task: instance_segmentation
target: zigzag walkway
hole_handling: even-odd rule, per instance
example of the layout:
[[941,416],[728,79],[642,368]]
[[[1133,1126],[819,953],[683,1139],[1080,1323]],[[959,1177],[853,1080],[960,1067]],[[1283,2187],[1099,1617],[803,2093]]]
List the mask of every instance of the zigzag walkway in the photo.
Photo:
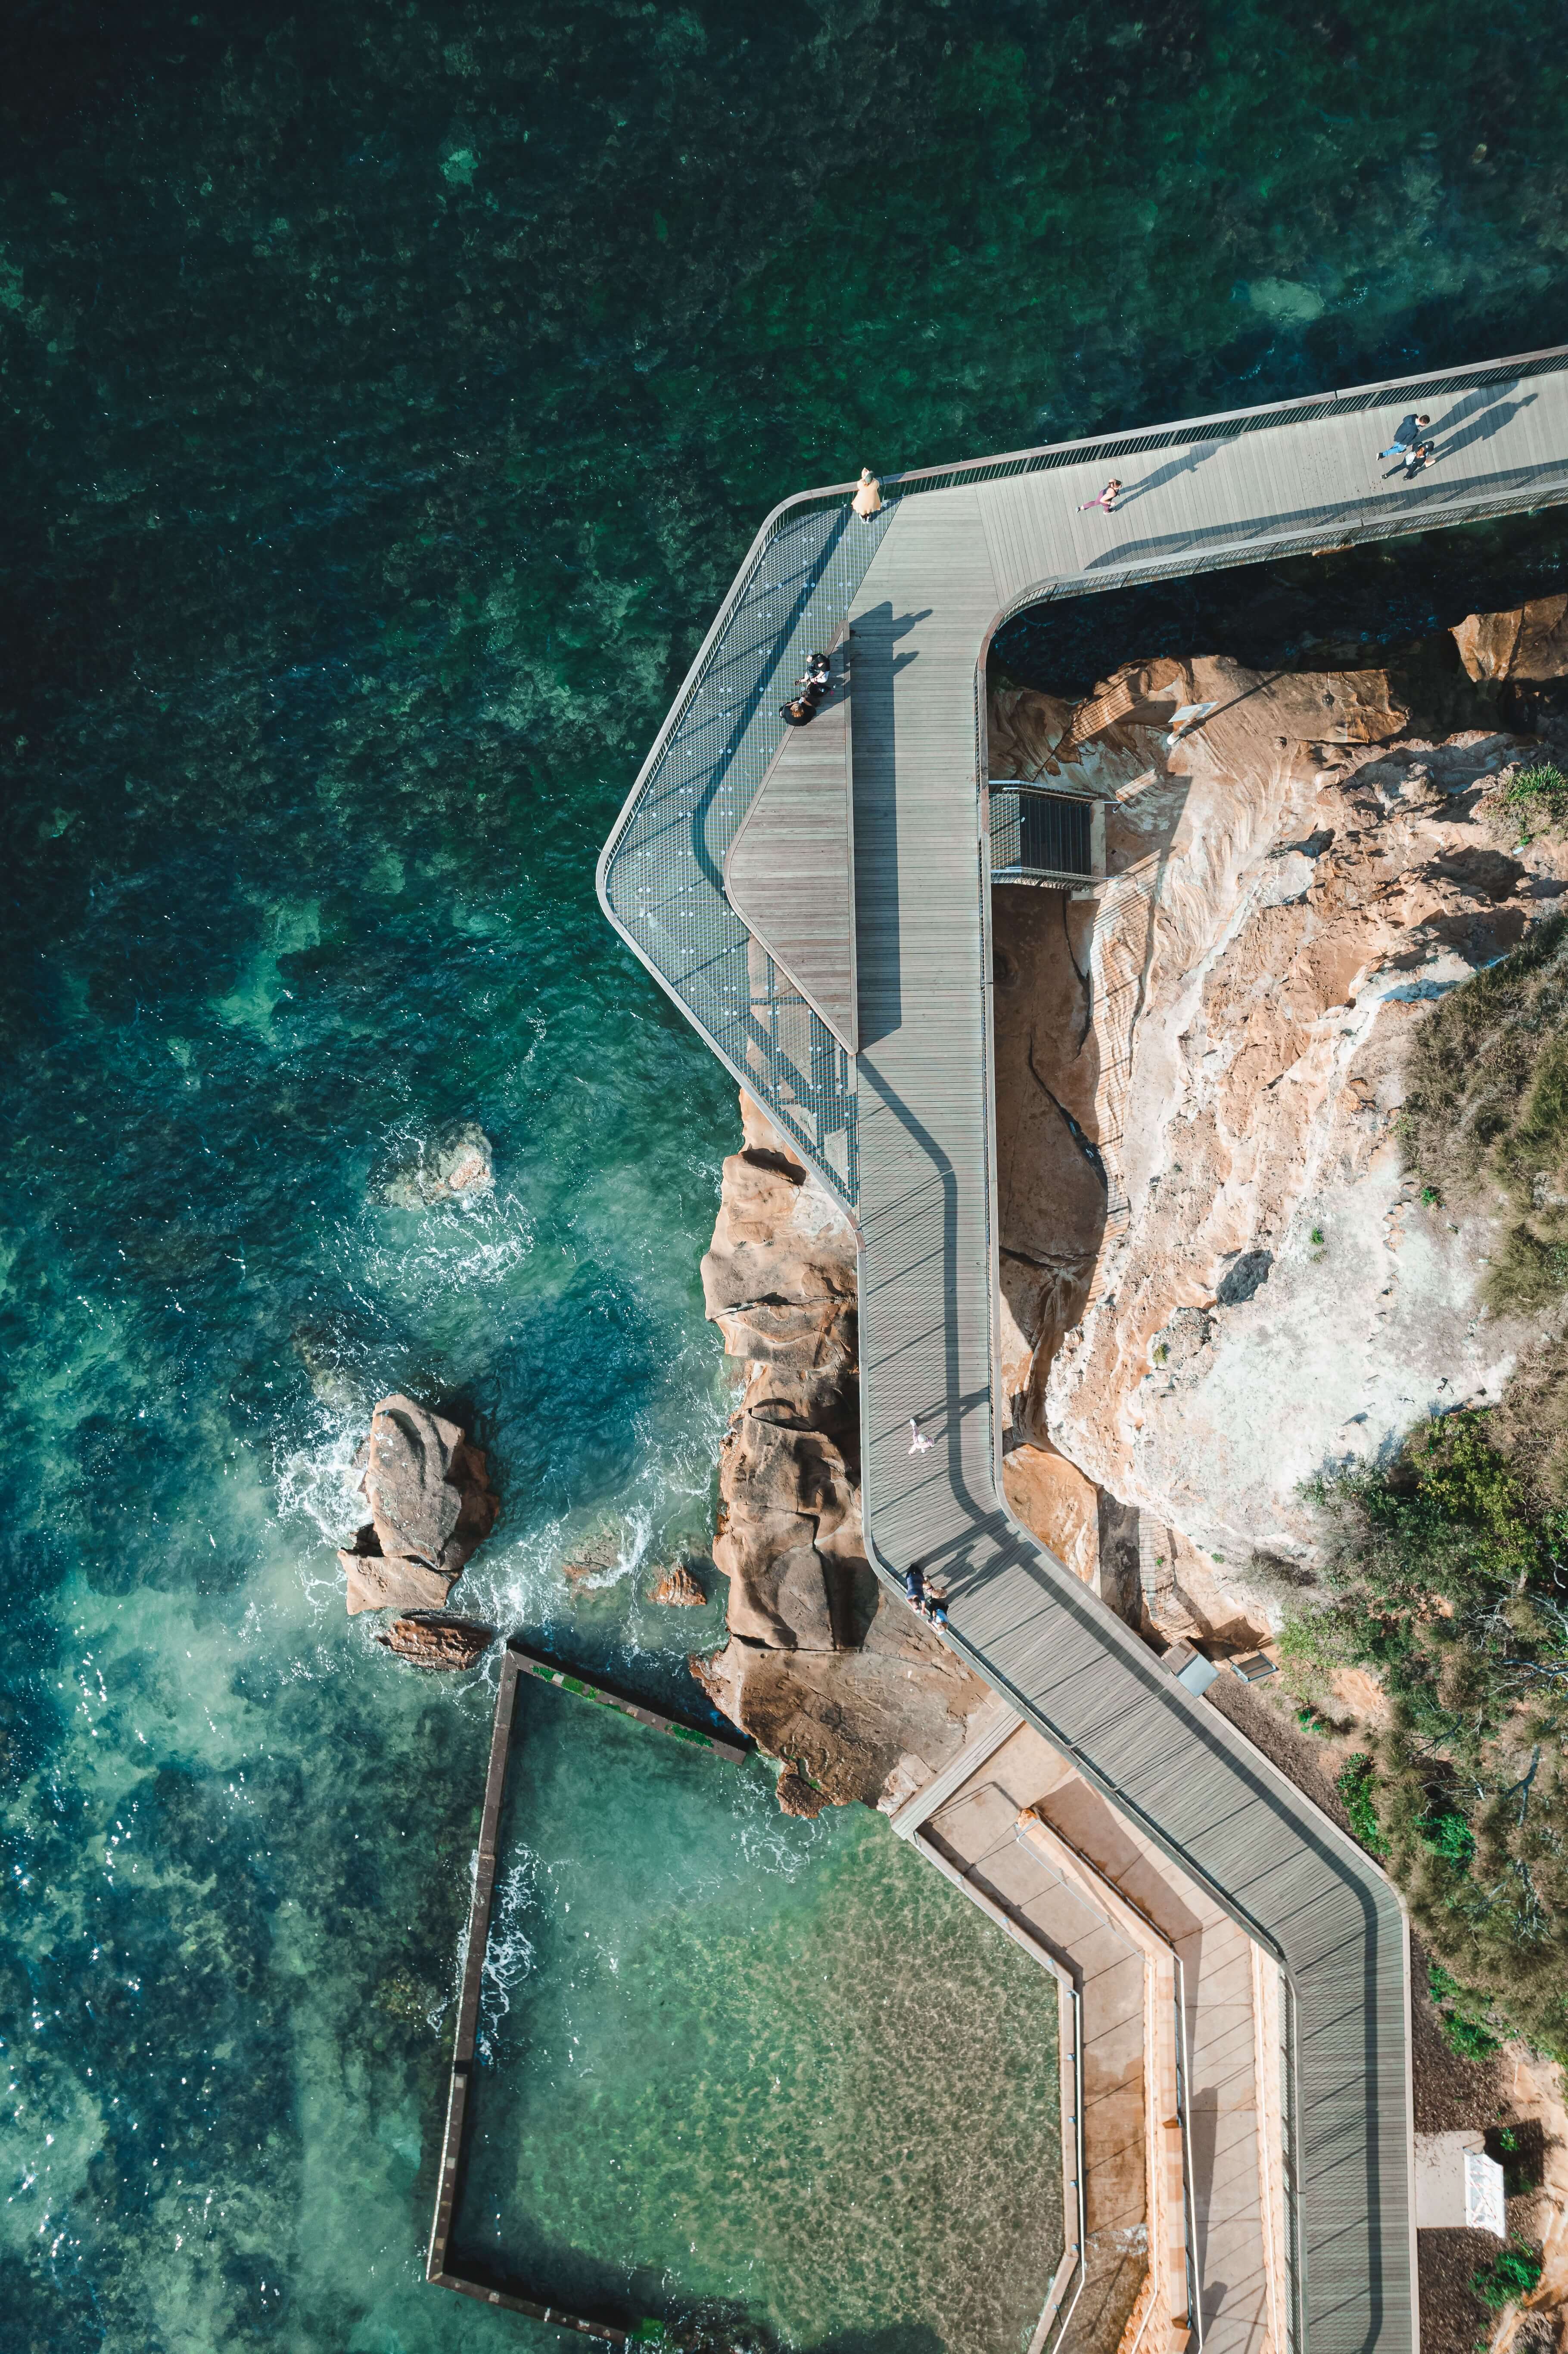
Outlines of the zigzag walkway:
[[[1319,2354],[1415,2347],[1406,1930],[1398,1900],[1380,1872],[1215,1713],[1175,1683],[1133,1635],[1010,1516],[1001,1490],[996,1379],[989,847],[983,821],[985,648],[999,620],[1038,600],[1568,501],[1568,350],[1479,367],[902,478],[873,525],[847,514],[845,489],[786,503],[761,532],[600,858],[600,896],[610,919],[729,1066],[797,1141],[850,1209],[860,1235],[864,1518],[878,1567],[898,1574],[915,1558],[948,1577],[953,1638],[989,1681],[1279,1961],[1288,1990],[1286,2158],[1295,2338]],[[846,619],[852,624],[853,852],[859,1022],[854,1054],[826,1025],[789,970],[753,938],[724,895],[725,856],[779,750],[779,704],[810,648],[827,646]],[[1411,484],[1372,456],[1406,410],[1429,409],[1440,462]],[[1224,2344],[1223,2284],[1203,2284],[1206,2345]],[[1118,513],[1077,512],[1113,472],[1127,484]],[[911,1416],[935,1445],[911,1454]]]

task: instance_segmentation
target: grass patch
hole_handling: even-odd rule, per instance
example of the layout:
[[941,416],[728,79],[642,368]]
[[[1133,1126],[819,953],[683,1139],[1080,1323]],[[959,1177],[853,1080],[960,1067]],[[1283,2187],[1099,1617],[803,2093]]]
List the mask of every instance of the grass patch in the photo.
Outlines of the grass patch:
[[1489,1999],[1464,1986],[1438,1964],[1432,1963],[1428,1970],[1429,1992],[1437,2009],[1445,2039],[1458,2056],[1478,2062],[1492,2059],[1502,2048],[1502,2041],[1488,2020]]
[[1533,831],[1560,830],[1568,822],[1568,778],[1552,763],[1540,763],[1518,770],[1510,781],[1502,798],[1501,807],[1520,816]]
[[1475,975],[1440,1002],[1418,1030],[1411,1052],[1402,1126],[1409,1165],[1424,1180],[1423,1199],[1463,1195],[1499,1200],[1508,1215],[1502,1248],[1495,1254],[1484,1289],[1493,1310],[1531,1311],[1552,1304],[1568,1290],[1568,919],[1554,917],[1536,927],[1517,951]]
[[1434,1988],[1453,2046],[1479,2058],[1497,2047],[1492,2020],[1557,2057],[1568,2057],[1568,1511],[1504,1446],[1494,1416],[1466,1409],[1419,1426],[1393,1464],[1353,1469],[1309,1490],[1329,1513],[1333,1532],[1326,1602],[1287,1628],[1281,1653],[1307,1689],[1344,1663],[1371,1668],[1390,1697],[1390,1723],[1343,1767],[1338,1784],[1357,1838],[1384,1861],[1444,1978]]

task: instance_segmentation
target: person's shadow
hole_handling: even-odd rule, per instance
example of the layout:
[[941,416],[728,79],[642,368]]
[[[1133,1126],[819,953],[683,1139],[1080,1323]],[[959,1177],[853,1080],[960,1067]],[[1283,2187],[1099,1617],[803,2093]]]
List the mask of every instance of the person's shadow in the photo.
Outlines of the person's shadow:
[[1509,424],[1539,397],[1531,392],[1517,401],[1498,403],[1475,418],[1456,438],[1439,449],[1438,456],[1446,460],[1473,444],[1489,440]]
[[1223,444],[1216,442],[1192,448],[1128,489],[1124,489],[1118,497],[1116,511],[1120,511],[1139,498],[1197,469],[1205,461],[1218,452]]
[[[1539,398],[1533,392],[1514,402],[1498,398],[1498,387],[1485,395],[1472,395],[1436,427],[1423,428],[1422,439],[1438,443],[1431,463],[1445,462],[1473,445],[1490,440]],[[1384,480],[1393,480],[1404,470],[1402,459],[1385,475]],[[1461,422],[1464,429],[1445,443],[1439,438]]]

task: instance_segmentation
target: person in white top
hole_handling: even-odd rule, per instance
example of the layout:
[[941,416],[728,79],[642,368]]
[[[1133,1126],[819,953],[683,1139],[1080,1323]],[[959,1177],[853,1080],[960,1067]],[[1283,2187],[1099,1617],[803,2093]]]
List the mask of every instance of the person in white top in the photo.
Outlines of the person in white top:
[[858,486],[852,501],[853,511],[859,516],[868,519],[879,513],[883,504],[879,482],[869,468],[863,467]]
[[916,1418],[912,1416],[909,1419],[910,1438],[909,1454],[915,1456],[932,1450],[935,1441],[919,1430]]

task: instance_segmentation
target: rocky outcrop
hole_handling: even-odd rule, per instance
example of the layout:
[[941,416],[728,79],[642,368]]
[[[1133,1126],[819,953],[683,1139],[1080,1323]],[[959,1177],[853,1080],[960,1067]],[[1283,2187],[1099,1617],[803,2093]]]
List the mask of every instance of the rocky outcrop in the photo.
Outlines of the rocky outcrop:
[[649,1589],[648,1599],[654,1604],[672,1606],[698,1607],[705,1606],[707,1598],[702,1584],[688,1565],[683,1563],[676,1563],[661,1573]]
[[360,1486],[372,1517],[338,1557],[345,1575],[348,1611],[387,1608],[439,1610],[471,1554],[495,1524],[500,1503],[488,1486],[485,1455],[468,1442],[462,1428],[397,1394],[382,1399],[374,1410],[369,1437],[355,1458],[363,1472]]
[[[1398,1128],[1406,1048],[1426,1004],[1515,944],[1536,917],[1568,905],[1568,848],[1543,834],[1524,842],[1505,801],[1510,774],[1542,749],[1489,724],[1435,736],[1407,678],[1438,677],[1443,711],[1487,719],[1486,687],[1413,656],[1401,670],[1259,674],[1222,658],[1135,665],[1097,691],[1094,732],[1060,700],[1010,689],[991,705],[991,773],[1047,774],[1106,801],[1107,882],[1084,898],[1001,886],[994,895],[1001,1310],[1012,1446],[1004,1475],[1016,1510],[1085,1575],[1097,1575],[1104,1533],[1094,1489],[1133,1509],[1141,1593],[1164,1596],[1171,1627],[1234,1618],[1259,1632],[1317,1561],[1318,1523],[1300,1485],[1324,1468],[1378,1453],[1422,1415],[1499,1387],[1526,1336],[1480,1309],[1488,1213],[1425,1198],[1404,1165]],[[1567,600],[1554,598],[1515,616],[1474,617],[1456,634],[1470,673],[1486,681],[1568,663]],[[1181,702],[1212,705],[1194,730],[1174,741],[1164,715]]]
[[381,1197],[389,1207],[418,1211],[457,1198],[471,1198],[493,1190],[493,1148],[482,1129],[471,1121],[455,1125],[432,1140],[419,1142],[411,1157],[394,1172],[383,1186]]
[[1476,682],[1546,682],[1568,675],[1568,596],[1558,595],[1531,601],[1510,612],[1470,615],[1453,632],[1466,673]]
[[776,1787],[776,1794],[780,1809],[787,1814],[807,1819],[815,1819],[827,1802],[821,1793],[793,1768],[787,1768],[779,1775]]
[[769,1754],[800,1769],[780,1783],[780,1803],[795,1812],[857,1799],[895,1804],[956,1748],[987,1691],[911,1610],[884,1592],[865,1556],[859,1512],[855,1240],[849,1221],[749,1099],[742,1096],[745,1149],[725,1162],[719,1217],[702,1270],[707,1312],[746,1369],[744,1395],[721,1447],[715,1564],[728,1579],[728,1644],[714,1657],[691,1663],[709,1699]]
[[496,1629],[479,1622],[442,1613],[399,1617],[375,1640],[416,1666],[441,1670],[469,1670],[479,1663],[493,1640]]

